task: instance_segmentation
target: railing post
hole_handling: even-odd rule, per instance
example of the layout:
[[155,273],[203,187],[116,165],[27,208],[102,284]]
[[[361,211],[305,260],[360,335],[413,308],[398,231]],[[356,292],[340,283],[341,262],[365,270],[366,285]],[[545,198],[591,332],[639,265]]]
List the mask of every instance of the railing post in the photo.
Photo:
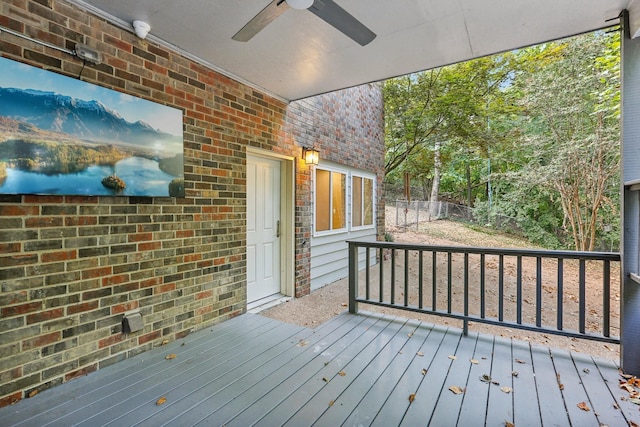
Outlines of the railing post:
[[358,311],[358,304],[356,301],[357,296],[358,280],[358,249],[357,245],[353,242],[348,242],[349,247],[348,251],[349,277],[349,312],[352,314],[356,314]]

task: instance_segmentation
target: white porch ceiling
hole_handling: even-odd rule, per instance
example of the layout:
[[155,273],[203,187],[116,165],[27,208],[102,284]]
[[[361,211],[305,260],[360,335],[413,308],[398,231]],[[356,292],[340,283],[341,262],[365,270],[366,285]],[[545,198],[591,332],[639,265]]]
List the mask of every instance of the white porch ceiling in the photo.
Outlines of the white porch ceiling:
[[406,74],[603,28],[618,23],[607,19],[616,18],[624,8],[630,11],[632,35],[640,26],[640,0],[337,0],[335,1],[378,35],[371,43],[362,47],[308,11],[288,10],[248,42],[236,42],[230,38],[271,1],[263,0],[71,0],[71,2],[100,15],[124,28],[131,29],[132,20],[142,20],[150,23],[151,31],[147,39],[171,45],[192,57],[228,75],[285,100],[294,100],[326,92]]

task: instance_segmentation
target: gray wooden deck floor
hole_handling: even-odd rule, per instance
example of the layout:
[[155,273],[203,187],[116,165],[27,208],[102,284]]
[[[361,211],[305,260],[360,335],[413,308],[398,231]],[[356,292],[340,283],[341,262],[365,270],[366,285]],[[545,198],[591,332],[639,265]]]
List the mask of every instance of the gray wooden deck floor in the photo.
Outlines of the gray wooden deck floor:
[[[161,425],[290,426],[430,425],[435,426],[504,426],[506,421],[522,426],[628,426],[630,421],[640,423],[639,407],[624,399],[625,393],[618,388],[619,369],[610,361],[486,335],[461,336],[461,330],[368,313],[353,316],[346,313],[312,330],[249,313],[44,392],[10,407],[0,408],[0,426],[39,426],[157,426]],[[449,390],[453,385],[465,390],[459,395]],[[576,406],[583,401],[590,410],[586,411]],[[165,397],[167,402],[158,406],[156,400]],[[164,359],[170,353],[177,355],[174,359]]]

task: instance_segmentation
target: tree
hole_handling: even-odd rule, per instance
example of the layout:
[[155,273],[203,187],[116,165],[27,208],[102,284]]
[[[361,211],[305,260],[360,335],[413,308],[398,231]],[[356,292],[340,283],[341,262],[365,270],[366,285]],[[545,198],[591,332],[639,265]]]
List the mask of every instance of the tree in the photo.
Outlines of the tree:
[[514,90],[520,91],[520,102],[526,113],[521,153],[526,153],[529,160],[517,176],[517,181],[524,187],[537,186],[546,188],[550,197],[558,201],[562,209],[562,226],[570,236],[576,250],[592,250],[597,242],[598,230],[603,228],[601,214],[605,208],[615,207],[619,180],[619,98],[615,98],[619,91],[619,66],[615,58],[616,35],[598,32],[523,50],[520,54],[523,61],[536,66],[516,78]]
[[[489,57],[389,80],[384,85],[386,126],[385,132],[386,150],[385,172],[388,180],[398,180],[402,172],[409,172],[424,183],[431,182],[431,200],[437,200],[442,169],[448,167],[453,154],[459,156],[462,152],[466,158],[487,157],[490,145],[499,143],[502,137],[491,130],[488,118],[503,113],[509,104],[504,99],[503,84],[508,81],[513,71],[512,54],[505,54],[500,56]],[[471,173],[467,173],[467,189],[472,188]]]

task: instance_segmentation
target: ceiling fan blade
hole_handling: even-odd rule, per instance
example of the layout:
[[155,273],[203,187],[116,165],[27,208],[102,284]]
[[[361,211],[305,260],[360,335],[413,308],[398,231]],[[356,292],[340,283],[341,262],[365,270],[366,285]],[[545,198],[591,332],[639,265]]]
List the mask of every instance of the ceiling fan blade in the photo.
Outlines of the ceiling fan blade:
[[289,7],[285,0],[274,0],[255,16],[241,29],[231,38],[234,40],[244,42],[248,41],[269,24],[287,10],[289,9]]
[[332,0],[314,0],[313,5],[308,10],[346,35],[361,45],[364,46],[373,40],[377,35]]

